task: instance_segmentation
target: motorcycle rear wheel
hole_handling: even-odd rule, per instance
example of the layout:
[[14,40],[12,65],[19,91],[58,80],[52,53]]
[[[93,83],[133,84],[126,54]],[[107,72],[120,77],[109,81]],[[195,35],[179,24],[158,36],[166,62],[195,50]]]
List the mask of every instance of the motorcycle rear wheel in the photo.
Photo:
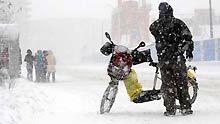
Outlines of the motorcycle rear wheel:
[[[199,90],[198,86],[198,83],[195,81],[197,80],[189,77],[188,78],[188,83],[187,87],[188,85],[188,90],[190,97],[190,104],[193,104],[194,103],[196,99],[198,94],[198,88]],[[180,107],[180,105],[176,105],[177,110],[178,109],[182,109]]]

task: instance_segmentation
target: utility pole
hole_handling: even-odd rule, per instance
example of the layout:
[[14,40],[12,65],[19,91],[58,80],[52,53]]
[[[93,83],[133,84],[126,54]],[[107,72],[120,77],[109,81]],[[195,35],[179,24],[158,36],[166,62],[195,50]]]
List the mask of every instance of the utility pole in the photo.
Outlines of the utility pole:
[[104,41],[103,37],[104,33],[104,19],[101,23],[101,42],[103,45]]
[[213,22],[212,13],[212,9],[211,0],[209,0],[209,8],[210,22],[210,38],[213,38]]

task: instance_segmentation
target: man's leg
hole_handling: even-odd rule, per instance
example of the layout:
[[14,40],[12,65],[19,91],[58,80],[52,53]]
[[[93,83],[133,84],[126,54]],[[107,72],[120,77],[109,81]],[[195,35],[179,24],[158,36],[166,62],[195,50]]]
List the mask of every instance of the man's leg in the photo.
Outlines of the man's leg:
[[29,65],[27,63],[26,67],[27,73],[27,79],[30,80],[29,77]]
[[30,80],[33,81],[33,67],[30,71]]
[[30,80],[29,77],[29,70],[27,68],[27,79]]
[[33,81],[33,69],[30,68],[26,71],[28,72],[27,75],[28,80]]
[[163,97],[164,101],[164,105],[166,108],[166,112],[164,112],[165,117],[166,116],[175,115],[176,111],[175,95],[174,86],[175,88],[174,84],[175,85],[172,79],[173,77],[172,78],[173,74],[173,70],[167,65],[163,65],[165,66],[160,69],[161,71],[161,75],[162,81],[161,90]]
[[50,76],[51,72],[48,72],[47,75],[47,82],[50,82]]
[[190,96],[188,90],[187,81],[188,83],[187,76],[187,71],[185,63],[184,63],[177,65],[175,71],[175,79],[177,83],[177,93],[179,100],[180,105],[182,112],[183,116],[184,114],[188,115],[186,114],[191,114],[194,112],[191,109],[191,105],[189,99],[190,101]]
[[52,81],[55,82],[55,72],[52,72]]

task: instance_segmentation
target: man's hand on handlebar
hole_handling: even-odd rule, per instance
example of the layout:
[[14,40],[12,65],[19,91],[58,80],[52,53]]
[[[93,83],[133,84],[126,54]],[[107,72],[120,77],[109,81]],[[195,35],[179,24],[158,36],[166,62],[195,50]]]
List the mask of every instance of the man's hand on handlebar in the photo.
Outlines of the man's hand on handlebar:
[[193,58],[193,56],[192,51],[186,51],[186,60],[187,58],[189,62],[191,62]]
[[154,62],[150,62],[149,66],[157,67],[158,63]]

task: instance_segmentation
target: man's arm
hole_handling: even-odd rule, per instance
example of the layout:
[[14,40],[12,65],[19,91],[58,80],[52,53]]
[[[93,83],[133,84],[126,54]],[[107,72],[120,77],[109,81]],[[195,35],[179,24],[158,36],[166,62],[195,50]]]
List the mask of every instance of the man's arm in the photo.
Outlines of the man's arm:
[[185,43],[187,46],[188,47],[184,50],[191,52],[194,50],[194,43],[192,39],[192,35],[189,29],[186,24],[182,21],[180,19],[181,33],[183,40],[184,38]]
[[189,29],[185,23],[181,20],[178,19],[179,27],[180,25],[181,34],[183,41],[183,46],[182,48],[185,52],[186,50],[186,59],[189,59],[190,62],[193,58],[193,56],[192,52],[194,49],[194,43],[192,39],[192,35]]

